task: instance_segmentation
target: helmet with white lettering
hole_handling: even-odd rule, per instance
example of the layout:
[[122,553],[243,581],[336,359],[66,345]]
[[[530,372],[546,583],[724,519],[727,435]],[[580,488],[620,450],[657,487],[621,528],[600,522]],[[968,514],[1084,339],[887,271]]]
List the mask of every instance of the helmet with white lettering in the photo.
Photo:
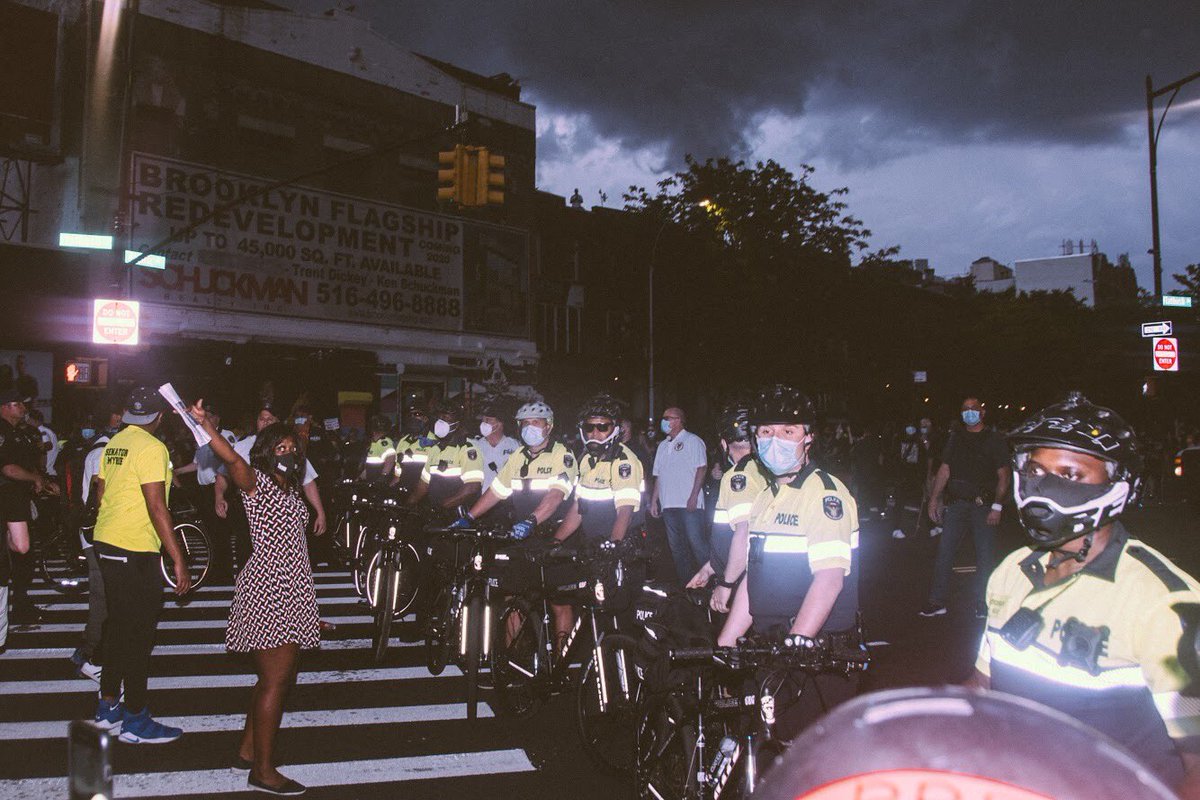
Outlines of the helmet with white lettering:
[[[1133,429],[1112,410],[1094,405],[1077,390],[1061,402],[1042,409],[1016,428],[1008,437],[1013,450],[1014,496],[1021,522],[1027,535],[1036,547],[1053,548],[1102,528],[1118,517],[1137,498],[1143,461]],[[1086,484],[1033,469],[1030,457],[1038,449],[1068,450],[1097,458],[1104,462],[1110,480],[1100,484]]]
[[752,429],[761,425],[782,424],[800,424],[811,427],[816,421],[816,414],[814,406],[808,396],[799,390],[784,384],[775,384],[761,390],[749,410],[748,422]]
[[516,412],[515,419],[519,421],[526,419],[544,419],[553,425],[554,417],[552,409],[545,403],[541,401],[534,401],[522,405]]
[[1074,718],[1030,700],[1006,694],[955,687],[916,687],[873,692],[843,703],[805,730],[792,744],[754,792],[753,800],[853,800],[857,798],[945,797],[950,798],[1005,798],[1009,800],[1084,800],[1118,798],[1133,800],[1166,800],[1177,795],[1125,748]]

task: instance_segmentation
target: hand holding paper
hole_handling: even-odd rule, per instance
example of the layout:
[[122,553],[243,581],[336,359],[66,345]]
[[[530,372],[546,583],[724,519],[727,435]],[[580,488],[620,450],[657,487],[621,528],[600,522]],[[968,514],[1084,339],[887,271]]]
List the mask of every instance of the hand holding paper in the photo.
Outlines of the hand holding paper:
[[173,409],[178,413],[192,433],[198,447],[206,445],[211,441],[211,437],[198,425],[189,413],[186,406],[172,385],[168,382],[159,387],[158,391]]

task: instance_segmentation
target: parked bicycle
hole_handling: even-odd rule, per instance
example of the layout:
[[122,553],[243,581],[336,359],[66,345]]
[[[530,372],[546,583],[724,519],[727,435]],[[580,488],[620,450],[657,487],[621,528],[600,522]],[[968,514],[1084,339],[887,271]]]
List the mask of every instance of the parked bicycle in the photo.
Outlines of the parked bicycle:
[[867,670],[870,658],[860,624],[849,631],[827,634],[815,639],[790,635],[781,640],[743,639],[736,646],[673,649],[667,657],[670,669],[692,671],[691,681],[663,693],[643,697],[636,732],[638,797],[659,800],[712,800],[749,796],[759,782],[761,766],[788,746],[775,735],[776,722],[807,692],[816,691],[823,710],[827,710],[813,679],[820,674],[849,674]]
[[[640,569],[645,560],[641,539],[631,536],[621,543],[606,542],[581,548],[524,549],[541,574],[536,588],[507,598],[498,617],[492,663],[492,675],[497,705],[502,711],[520,717],[530,716],[552,695],[574,687],[576,697],[577,730],[587,754],[598,765],[619,771],[632,769],[635,755],[632,747],[638,685],[631,656],[637,640],[620,632],[616,615],[627,608],[641,583]],[[569,603],[576,607],[575,624],[560,647],[551,634],[551,602],[560,604]],[[556,565],[573,565],[575,577],[565,583],[554,578]],[[574,664],[583,665],[573,676]]]
[[354,567],[357,583],[361,583],[364,594],[372,610],[373,623],[372,642],[373,655],[376,663],[382,662],[389,647],[393,625],[413,606],[419,592],[421,562],[420,547],[425,537],[423,531],[425,521],[420,512],[407,508],[397,496],[380,496],[362,515],[362,527],[358,537]]

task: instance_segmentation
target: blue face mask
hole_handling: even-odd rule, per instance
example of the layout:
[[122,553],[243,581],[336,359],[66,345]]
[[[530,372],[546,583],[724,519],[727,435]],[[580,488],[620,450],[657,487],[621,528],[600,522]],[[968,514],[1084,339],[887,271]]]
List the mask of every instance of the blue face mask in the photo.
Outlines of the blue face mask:
[[522,426],[520,434],[523,442],[530,447],[537,447],[544,441],[545,437],[544,432],[541,428],[531,424],[532,425]]
[[982,418],[981,411],[974,409],[969,409],[962,411],[962,420],[969,428],[979,424]]
[[81,434],[83,439],[88,440],[92,439],[95,435],[96,431],[90,428],[81,429]]
[[759,459],[774,475],[783,475],[797,471],[801,464],[800,443],[790,441],[774,437],[762,437],[757,439],[757,450]]
[[665,418],[660,421],[660,429],[665,435],[669,435],[671,431],[671,422]]
[[905,429],[905,433],[910,436],[915,435],[917,429],[913,426],[907,426]]

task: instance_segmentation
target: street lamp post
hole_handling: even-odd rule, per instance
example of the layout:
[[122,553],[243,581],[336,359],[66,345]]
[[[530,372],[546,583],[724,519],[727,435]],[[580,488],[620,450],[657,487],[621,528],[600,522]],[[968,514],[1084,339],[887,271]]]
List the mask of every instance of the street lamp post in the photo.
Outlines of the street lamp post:
[[649,425],[653,425],[655,414],[655,354],[654,331],[654,277],[657,249],[662,235],[671,220],[670,216],[666,216],[656,232],[649,255],[648,276],[648,335],[647,339],[648,355],[648,405],[647,412]]
[[[1181,87],[1186,84],[1200,77],[1200,71],[1155,90],[1150,74],[1145,77],[1145,84],[1149,150],[1149,167],[1151,203],[1153,274],[1155,297],[1162,297],[1162,265],[1159,222],[1157,187],[1157,145],[1165,117]],[[1170,97],[1156,125],[1154,117],[1154,99],[1168,93]]]

